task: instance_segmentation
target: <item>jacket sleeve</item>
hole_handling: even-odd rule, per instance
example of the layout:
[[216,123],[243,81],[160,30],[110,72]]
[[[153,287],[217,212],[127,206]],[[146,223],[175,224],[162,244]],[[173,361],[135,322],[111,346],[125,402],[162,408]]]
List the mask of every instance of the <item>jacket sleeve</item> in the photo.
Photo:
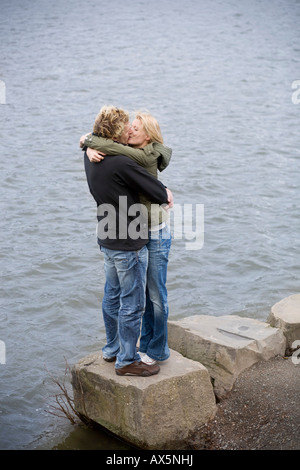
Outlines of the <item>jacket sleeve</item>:
[[160,172],[164,170],[169,164],[172,154],[172,149],[164,145],[157,142],[153,142],[153,147],[155,151],[159,152],[160,155],[158,159],[157,165]]
[[155,203],[160,204],[168,204],[168,198],[167,193],[165,187],[161,182],[151,175],[143,168],[134,162],[127,158],[124,158],[124,162],[121,169],[119,171],[119,176],[123,181],[127,185],[134,190],[138,192],[143,194],[146,198]]
[[97,136],[93,134],[89,134],[84,142],[84,147],[89,147],[104,153],[107,155],[124,155],[130,158],[135,161],[139,164],[144,167],[148,167],[152,162],[160,157],[160,151],[155,149],[153,144],[149,144],[143,149],[137,149],[115,142],[112,140]]

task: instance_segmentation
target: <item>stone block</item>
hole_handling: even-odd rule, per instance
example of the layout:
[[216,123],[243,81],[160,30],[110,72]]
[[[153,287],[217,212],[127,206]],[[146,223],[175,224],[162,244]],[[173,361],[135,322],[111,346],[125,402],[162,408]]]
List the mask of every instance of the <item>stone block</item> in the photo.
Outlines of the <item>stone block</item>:
[[279,354],[284,354],[286,342],[283,333],[276,328],[272,328],[269,324],[253,319],[232,315],[216,317],[217,316],[197,315],[174,321],[169,321],[168,325],[169,335],[169,344],[172,349],[176,350],[184,356],[201,363],[207,368],[213,380],[214,390],[219,398],[224,397],[231,389],[237,377],[241,372],[255,363],[262,360],[267,360]]
[[203,365],[184,357],[175,351],[171,351],[171,356],[167,361],[160,363],[160,372],[156,375],[148,377],[117,376],[114,367],[114,363],[107,363],[101,358],[99,353],[88,356],[75,365],[72,370],[72,382],[75,406],[79,413],[102,426],[121,438],[137,447],[144,449],[184,449],[189,435],[196,431],[198,427],[208,422],[216,415],[216,400],[208,371]]
[[293,345],[294,341],[300,341],[300,294],[296,294],[285,298],[277,303],[272,307],[269,315],[268,320],[271,326],[282,329],[287,341],[287,348],[293,349]]

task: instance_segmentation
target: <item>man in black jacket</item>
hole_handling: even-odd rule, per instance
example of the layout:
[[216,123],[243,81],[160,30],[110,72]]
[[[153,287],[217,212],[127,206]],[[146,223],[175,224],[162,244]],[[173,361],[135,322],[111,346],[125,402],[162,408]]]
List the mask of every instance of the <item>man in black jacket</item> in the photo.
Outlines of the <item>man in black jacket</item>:
[[[106,279],[102,308],[106,334],[106,344],[103,349],[103,358],[107,361],[116,361],[115,368],[117,375],[129,375],[148,376],[159,373],[159,365],[148,366],[141,361],[136,349],[136,345],[140,332],[141,317],[145,307],[145,293],[146,275],[148,255],[146,245],[148,241],[148,219],[147,210],[140,203],[138,193],[142,193],[156,204],[168,204],[168,194],[164,186],[139,165],[125,156],[117,155],[106,158],[99,164],[91,163],[85,152],[85,170],[90,191],[97,204],[98,232],[98,241],[101,250],[104,254],[104,263]],[[127,144],[130,125],[128,113],[121,109],[113,107],[104,106],[97,117],[94,126],[102,137],[111,138],[121,143]]]

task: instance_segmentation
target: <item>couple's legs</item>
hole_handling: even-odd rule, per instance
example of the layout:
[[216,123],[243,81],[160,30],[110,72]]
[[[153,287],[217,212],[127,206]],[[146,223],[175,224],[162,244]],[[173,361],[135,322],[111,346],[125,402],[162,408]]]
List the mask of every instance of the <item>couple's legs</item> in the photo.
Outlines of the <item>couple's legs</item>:
[[167,273],[168,257],[171,245],[171,236],[169,227],[167,226],[157,232],[150,232],[149,241],[147,245],[149,258],[148,261],[146,299],[146,306],[142,321],[142,326],[140,344],[140,351],[147,354],[150,358],[160,361],[167,360],[170,354],[168,343],[168,336],[167,323],[169,310],[168,305],[166,282],[167,278]]
[[121,368],[140,360],[136,350],[136,345],[140,332],[141,317],[145,307],[145,291],[146,273],[148,261],[148,252],[146,246],[138,251],[119,251],[111,250],[101,247],[104,254],[104,264],[106,280],[102,305],[103,315],[105,325],[107,342],[103,350],[103,356],[109,358],[116,356],[116,368]]

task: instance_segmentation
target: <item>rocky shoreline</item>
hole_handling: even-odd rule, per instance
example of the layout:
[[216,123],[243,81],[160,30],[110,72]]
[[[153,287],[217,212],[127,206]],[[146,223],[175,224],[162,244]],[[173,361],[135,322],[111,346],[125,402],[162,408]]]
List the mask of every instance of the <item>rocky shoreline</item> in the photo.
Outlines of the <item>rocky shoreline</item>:
[[[88,419],[100,425],[135,447],[146,450],[204,449],[215,450],[288,450],[299,449],[300,419],[298,401],[300,385],[300,336],[300,295],[296,294],[274,305],[266,323],[247,318],[235,316],[211,317],[201,315],[185,318],[176,322],[169,322],[169,343],[171,348],[171,358],[163,363],[159,374],[146,378],[140,378],[127,376],[119,377],[115,373],[113,364],[105,362],[97,352],[81,360],[72,368],[72,381],[75,405],[79,413]],[[289,358],[286,351],[293,353]]]
[[200,450],[300,450],[300,411],[299,402],[300,380],[300,364],[294,364],[291,357],[282,357],[278,356],[265,362],[260,362],[243,372],[236,381],[232,390],[228,397],[219,403],[215,418],[209,423],[201,427],[193,436],[190,442],[191,449]]

